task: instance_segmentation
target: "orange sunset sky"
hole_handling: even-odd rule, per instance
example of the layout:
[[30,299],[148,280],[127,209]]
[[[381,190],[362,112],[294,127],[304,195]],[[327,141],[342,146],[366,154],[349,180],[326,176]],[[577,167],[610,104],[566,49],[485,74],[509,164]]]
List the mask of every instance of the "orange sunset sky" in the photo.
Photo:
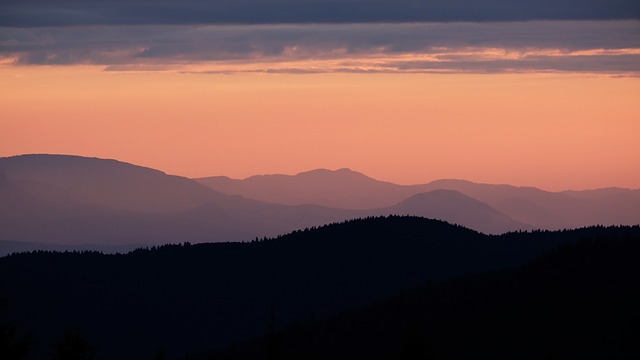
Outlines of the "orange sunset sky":
[[[268,173],[292,174],[317,168],[351,168],[373,177],[402,184],[422,183],[443,178],[457,178],[480,182],[534,186],[549,190],[582,189],[614,186],[640,188],[640,81],[636,67],[640,49],[623,43],[614,49],[590,48],[568,49],[556,44],[542,44],[534,48],[506,42],[481,48],[458,45],[417,50],[395,51],[376,45],[362,51],[346,50],[344,45],[314,45],[313,51],[295,46],[281,46],[274,56],[264,50],[217,59],[208,58],[186,59],[182,53],[149,59],[131,55],[131,61],[112,58],[128,51],[147,54],[151,47],[110,51],[108,60],[96,57],[94,49],[86,59],[53,62],[74,49],[50,54],[39,62],[5,49],[0,61],[0,156],[34,153],[53,153],[112,158],[188,177],[223,175],[239,178]],[[631,35],[631,45],[638,39],[639,22],[621,22]],[[3,29],[5,45],[23,35]],[[49,31],[56,40],[48,43],[60,44],[65,35]],[[339,31],[357,34],[351,27]]]
[[224,174],[235,178],[264,173],[294,173],[318,167],[330,168],[349,167],[377,178],[402,183],[417,183],[442,178],[463,178],[482,182],[533,185],[548,189],[612,186],[638,187],[640,183],[640,81],[636,78],[615,78],[566,74],[470,75],[419,74],[201,75],[166,73],[105,73],[91,67],[78,66],[59,68],[3,68],[1,84],[0,154],[4,156],[26,153],[62,153],[114,158],[190,177]]

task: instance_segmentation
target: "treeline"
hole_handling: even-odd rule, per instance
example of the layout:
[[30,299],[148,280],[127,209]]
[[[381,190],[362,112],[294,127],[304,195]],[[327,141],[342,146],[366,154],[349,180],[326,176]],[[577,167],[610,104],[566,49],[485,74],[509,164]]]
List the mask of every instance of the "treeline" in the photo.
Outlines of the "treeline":
[[0,258],[0,297],[7,300],[6,322],[32,334],[29,351],[31,358],[46,358],[53,343],[65,338],[65,331],[80,329],[98,358],[141,359],[158,352],[169,358],[189,353],[198,353],[263,334],[269,328],[274,333],[292,324],[317,319],[372,303],[430,282],[437,285],[460,276],[524,265],[534,257],[558,246],[576,243],[582,239],[619,239],[640,237],[640,227],[596,227],[560,232],[513,233],[498,236],[487,236],[461,227],[425,218],[393,216],[355,220],[296,232],[275,238],[243,243],[178,244],[138,250],[126,254],[106,255],[95,252],[32,252]]

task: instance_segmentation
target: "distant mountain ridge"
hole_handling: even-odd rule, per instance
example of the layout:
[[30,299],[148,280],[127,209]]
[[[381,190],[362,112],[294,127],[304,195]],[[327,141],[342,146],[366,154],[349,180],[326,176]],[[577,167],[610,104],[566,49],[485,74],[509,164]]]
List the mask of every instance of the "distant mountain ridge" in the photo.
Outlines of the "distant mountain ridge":
[[445,179],[417,185],[402,185],[376,180],[365,175],[348,169],[332,170],[320,169],[293,175],[269,175],[253,176],[243,180],[220,177],[197,178],[198,182],[226,194],[234,194],[269,202],[289,205],[312,204],[349,209],[367,209],[393,206],[415,195],[436,190],[454,190],[484,203],[517,222],[537,228],[548,229],[573,228],[597,224],[610,225],[625,224],[629,225],[640,224],[640,189],[611,188],[580,191],[549,192],[532,187],[519,187],[508,185],[479,184],[464,180]]
[[[304,228],[361,217],[396,214],[425,216],[447,221],[492,234],[521,229],[531,229],[529,225],[515,221],[490,206],[455,191],[405,196],[391,206],[358,210],[333,208],[315,204],[285,205],[271,203],[242,196],[224,194],[188,178],[170,175],[159,171],[113,160],[63,155],[46,155],[42,154],[0,158],[0,240],[59,245],[73,245],[83,249],[94,244],[96,249],[137,244],[154,245],[187,241],[192,242],[248,241],[257,237],[272,236]],[[351,179],[354,189],[366,180],[384,196],[384,187],[392,185],[380,183],[361,174],[344,169],[338,172]],[[320,178],[327,190],[342,186],[344,177],[336,181],[332,172],[316,171],[305,175],[309,181]],[[298,191],[315,192],[314,188],[299,186]],[[364,201],[371,201],[366,193],[362,192],[358,195]],[[345,196],[341,191],[333,195],[336,200]],[[324,192],[319,192],[326,200],[331,197]],[[0,256],[7,254],[9,250],[2,248]],[[371,197],[379,203],[379,197]]]
[[330,207],[350,209],[367,209],[380,208],[394,205],[418,193],[409,187],[402,186],[388,182],[378,181],[363,174],[349,169],[344,168],[336,170],[318,169],[300,173],[296,175],[257,175],[241,180],[224,177],[210,177],[194,179],[200,183],[225,194],[235,194],[264,201],[289,205],[314,204]]
[[73,202],[77,204],[98,206],[118,210],[138,212],[164,213],[179,212],[210,202],[220,201],[225,196],[183,177],[168,175],[158,170],[138,166],[109,159],[88,158],[79,156],[39,155],[25,155],[0,159],[0,171],[15,184],[37,198],[50,201]]
[[246,241],[259,236],[272,236],[300,228],[340,220],[350,216],[341,210],[329,211],[318,206],[293,207],[271,204],[216,192],[188,178],[167,175],[159,171],[113,160],[61,155],[25,155],[0,159],[0,220],[0,238],[7,240],[75,245],[89,245],[163,244],[184,241],[198,242],[211,241]]
[[[415,215],[443,220],[489,234],[497,234],[516,230],[573,228],[597,224],[608,225],[640,224],[640,191],[614,188],[575,192],[569,191],[553,193],[534,188],[481,184],[460,180],[439,180],[428,184],[405,186],[376,180],[349,169],[308,171],[295,176],[279,175],[254,176],[245,180],[237,180],[221,177],[195,180],[166,174],[161,171],[113,160],[64,155],[36,155],[0,158],[0,239],[17,242],[76,246],[83,249],[93,245],[97,249],[113,246],[150,245],[187,241],[191,242],[248,241],[257,237],[272,236],[304,228],[361,217],[385,215]],[[18,246],[0,248],[0,256],[5,255]]]

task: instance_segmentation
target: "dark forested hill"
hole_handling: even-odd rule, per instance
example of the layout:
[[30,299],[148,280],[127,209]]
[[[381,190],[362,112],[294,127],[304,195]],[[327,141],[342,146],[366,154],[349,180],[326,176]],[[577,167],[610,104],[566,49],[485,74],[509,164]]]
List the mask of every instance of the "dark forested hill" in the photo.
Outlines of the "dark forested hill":
[[520,230],[529,230],[533,228],[529,225],[517,222],[486,204],[457,191],[449,190],[433,190],[433,191],[417,194],[391,207],[374,211],[378,215],[411,215],[437,219],[444,219],[449,222],[462,225],[487,234],[501,234],[509,231]]
[[431,283],[399,294],[384,301],[364,306],[321,321],[313,319],[278,332],[270,332],[256,339],[199,355],[191,355],[188,359],[279,359],[283,360],[316,359],[556,359],[640,359],[638,322],[640,318],[640,264],[636,259],[640,253],[640,238],[638,234],[622,237],[601,235],[597,237],[562,246],[537,257],[526,266],[467,276],[435,285]]
[[592,228],[561,232],[512,233],[501,236],[488,236],[460,227],[422,218],[393,216],[358,220],[295,232],[285,236],[246,243],[185,244],[138,250],[125,255],[105,255],[93,252],[77,253],[36,252],[0,258],[0,298],[8,300],[6,320],[33,334],[31,350],[32,358],[40,358],[50,349],[52,342],[61,338],[67,329],[80,329],[102,358],[137,359],[150,357],[156,349],[162,348],[167,356],[203,351],[265,333],[271,323],[274,329],[364,305],[431,281],[437,283],[468,274],[526,264],[532,257],[557,246],[585,238],[639,236],[640,227]]

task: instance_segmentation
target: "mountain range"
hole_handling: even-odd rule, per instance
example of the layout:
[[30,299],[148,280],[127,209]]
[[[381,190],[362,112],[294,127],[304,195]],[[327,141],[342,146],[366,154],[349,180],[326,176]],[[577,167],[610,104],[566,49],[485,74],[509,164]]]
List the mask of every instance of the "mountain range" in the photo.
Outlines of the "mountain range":
[[[401,185],[374,179],[363,174],[349,169],[330,170],[319,169],[292,175],[260,175],[242,179],[233,179],[222,176],[200,178],[196,179],[199,183],[226,194],[237,195],[273,203],[290,205],[311,204],[344,209],[366,209],[391,207],[412,196],[437,190],[448,190],[455,191],[482,202],[511,219],[535,228],[546,229],[573,228],[592,225],[636,224],[640,223],[640,189],[609,188],[581,191],[548,192],[534,187],[520,187],[508,185],[481,184],[463,180],[443,179],[424,184],[412,185]],[[500,232],[494,226],[490,232]],[[472,228],[480,230],[475,226],[465,223]]]
[[572,228],[596,224],[640,224],[640,191],[616,188],[587,191],[547,192],[534,188],[481,184],[458,180],[442,180],[422,185],[404,186],[376,180],[351,170],[316,170],[295,175],[263,175],[241,180],[219,177],[193,179],[165,174],[160,171],[118,161],[67,155],[23,155],[0,159],[0,256],[14,251],[44,249],[62,245],[79,248],[117,251],[134,247],[187,241],[194,243],[206,242],[249,241],[258,237],[273,236],[300,229],[361,217],[388,215],[414,215],[443,220],[489,234],[497,234],[516,230]]
[[247,241],[259,236],[271,236],[306,227],[339,220],[350,216],[348,211],[327,209],[316,206],[303,206],[295,207],[272,204],[219,193],[187,178],[168,175],[159,171],[112,160],[56,155],[29,155],[0,159],[0,239],[17,241],[79,245],[163,244],[168,242]]

